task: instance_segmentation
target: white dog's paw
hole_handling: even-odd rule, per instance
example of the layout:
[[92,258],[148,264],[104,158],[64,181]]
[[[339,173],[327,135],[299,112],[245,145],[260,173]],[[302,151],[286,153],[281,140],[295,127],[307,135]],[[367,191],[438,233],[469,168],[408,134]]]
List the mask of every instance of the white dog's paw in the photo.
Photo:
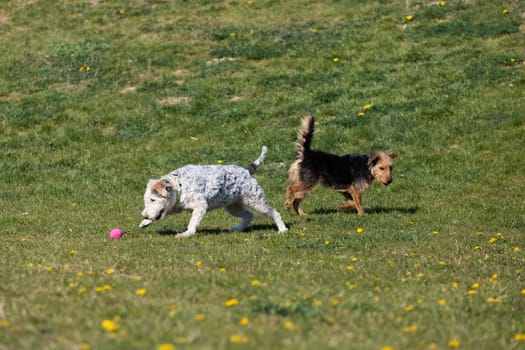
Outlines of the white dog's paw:
[[288,228],[284,227],[284,229],[280,229],[278,232],[281,234],[283,234],[289,231]]
[[149,226],[153,221],[148,219],[144,219],[139,225],[139,228],[143,228]]
[[186,231],[181,233],[180,233],[175,236],[177,238],[183,238],[190,237],[196,234],[196,232]]

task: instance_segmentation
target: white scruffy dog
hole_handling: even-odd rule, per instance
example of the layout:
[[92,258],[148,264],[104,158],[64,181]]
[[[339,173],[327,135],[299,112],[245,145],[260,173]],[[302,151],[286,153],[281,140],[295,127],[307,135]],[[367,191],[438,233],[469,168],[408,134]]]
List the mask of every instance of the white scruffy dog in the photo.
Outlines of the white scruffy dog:
[[249,225],[253,218],[253,214],[244,207],[248,206],[258,212],[273,218],[281,234],[288,230],[278,212],[270,206],[261,187],[251,175],[262,162],[266,155],[268,149],[263,146],[261,155],[248,168],[232,165],[187,165],[174,171],[160,179],[148,181],[144,197],[145,208],[142,213],[144,220],[140,223],[139,227],[143,228],[169,214],[174,214],[186,210],[192,211],[192,215],[186,231],[177,235],[177,237],[188,237],[196,234],[197,227],[208,210],[224,207],[231,215],[242,218],[241,223],[229,229],[235,231],[242,231]]

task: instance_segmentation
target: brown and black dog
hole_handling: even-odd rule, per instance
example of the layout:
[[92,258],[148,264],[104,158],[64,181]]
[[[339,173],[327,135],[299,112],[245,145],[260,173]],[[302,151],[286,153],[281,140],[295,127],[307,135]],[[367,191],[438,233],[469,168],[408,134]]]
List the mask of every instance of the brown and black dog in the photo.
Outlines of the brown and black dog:
[[290,167],[288,173],[291,184],[286,190],[286,209],[293,208],[300,216],[305,214],[300,207],[300,203],[311,190],[320,182],[341,193],[347,201],[338,207],[342,209],[356,208],[359,215],[365,214],[361,202],[361,194],[367,190],[374,178],[384,185],[389,185],[392,181],[393,159],[398,155],[394,153],[376,152],[369,156],[360,154],[339,156],[334,154],[310,149],[314,131],[314,118],[309,114],[302,120],[302,126],[299,132],[297,146],[297,159]]

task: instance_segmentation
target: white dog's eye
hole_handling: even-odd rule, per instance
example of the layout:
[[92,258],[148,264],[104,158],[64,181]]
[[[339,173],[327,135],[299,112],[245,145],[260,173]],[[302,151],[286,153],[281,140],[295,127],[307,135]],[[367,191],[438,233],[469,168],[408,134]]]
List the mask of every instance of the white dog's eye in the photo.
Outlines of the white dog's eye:
[[152,202],[155,202],[155,199],[154,198],[150,198],[151,203]]

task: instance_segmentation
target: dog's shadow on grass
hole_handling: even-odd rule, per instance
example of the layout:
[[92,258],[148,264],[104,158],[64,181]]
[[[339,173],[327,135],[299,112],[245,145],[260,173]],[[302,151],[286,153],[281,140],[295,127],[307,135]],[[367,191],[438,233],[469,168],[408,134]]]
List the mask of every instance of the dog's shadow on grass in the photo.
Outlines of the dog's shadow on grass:
[[[240,233],[252,233],[262,231],[268,231],[277,233],[277,226],[270,224],[256,224],[250,226]],[[227,228],[222,229],[216,228],[204,228],[197,230],[197,235],[210,235],[229,234],[234,233],[240,231],[231,231]],[[163,236],[175,236],[183,231],[167,230],[161,230],[156,233]]]
[[[417,207],[406,207],[408,208],[400,207],[380,207],[374,206],[376,207],[364,208],[365,214],[371,215],[380,214],[391,213],[395,212],[403,214],[414,214],[420,209]],[[350,209],[328,208],[319,208],[310,212],[313,214],[326,214],[347,213],[356,213],[356,209]]]

